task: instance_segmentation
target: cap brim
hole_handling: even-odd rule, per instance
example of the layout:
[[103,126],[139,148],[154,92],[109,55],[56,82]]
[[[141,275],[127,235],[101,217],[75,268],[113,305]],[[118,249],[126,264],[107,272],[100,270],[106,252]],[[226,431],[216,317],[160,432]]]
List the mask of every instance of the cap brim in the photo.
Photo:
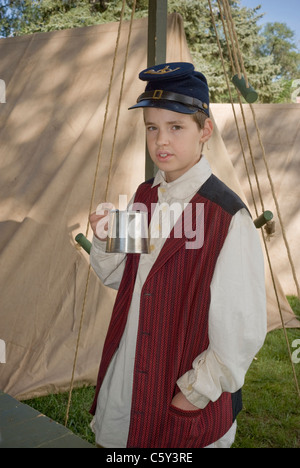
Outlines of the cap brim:
[[199,109],[186,106],[182,104],[175,101],[163,100],[164,99],[156,100],[146,100],[146,99],[141,101],[135,105],[129,108],[129,110],[139,108],[145,108],[149,107],[154,108],[160,108],[168,110],[175,112],[186,114],[193,114],[197,113]]

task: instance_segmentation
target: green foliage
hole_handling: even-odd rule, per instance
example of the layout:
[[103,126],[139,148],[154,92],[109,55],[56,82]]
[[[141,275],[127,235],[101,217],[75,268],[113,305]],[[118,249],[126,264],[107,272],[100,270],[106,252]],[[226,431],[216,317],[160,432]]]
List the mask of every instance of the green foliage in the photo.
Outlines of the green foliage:
[[[239,43],[250,83],[258,91],[260,102],[291,102],[291,89],[292,81],[300,77],[299,64],[300,56],[294,43],[294,33],[283,23],[269,23],[262,32],[258,24],[259,19],[263,16],[260,11],[261,7],[251,8],[241,7],[241,0],[230,0],[231,10],[235,25]],[[0,34],[4,37],[43,32],[77,27],[81,27],[119,20],[122,7],[122,0],[61,0],[0,0]],[[183,17],[187,41],[197,69],[201,70],[207,77],[209,82],[212,102],[229,102],[228,91],[211,16],[208,0],[168,0],[168,13],[177,12]],[[217,0],[212,0],[212,5],[223,54],[229,76],[233,77],[230,65],[230,58],[222,23]],[[135,18],[148,16],[148,0],[137,0]],[[125,19],[130,19],[133,0],[126,0]]]
[[294,38],[294,32],[284,23],[280,23],[277,22],[273,23],[267,23],[264,29],[263,33],[265,40],[260,50],[263,56],[272,56],[273,62],[279,64],[279,69],[278,78],[284,77],[287,80],[294,80],[300,77],[300,53],[298,53],[296,44],[293,42]]
[[[211,98],[212,102],[228,102],[228,93],[226,81],[217,42],[216,35],[207,1],[203,0],[199,2],[189,0],[183,3],[175,0],[169,0],[169,11],[177,11],[180,6],[180,12],[184,19],[186,35],[195,64],[207,76],[210,87]],[[240,6],[240,0],[234,0],[230,3],[240,48],[249,80],[253,87],[259,91],[260,99],[263,103],[272,95],[276,94],[282,89],[272,83],[272,79],[278,72],[278,67],[272,63],[271,58],[256,54],[264,40],[259,34],[258,20],[263,16],[259,12],[259,8],[250,9]],[[234,75],[230,65],[230,57],[226,38],[217,2],[213,2],[213,12],[224,59],[230,79]],[[272,87],[272,93],[269,92]]]

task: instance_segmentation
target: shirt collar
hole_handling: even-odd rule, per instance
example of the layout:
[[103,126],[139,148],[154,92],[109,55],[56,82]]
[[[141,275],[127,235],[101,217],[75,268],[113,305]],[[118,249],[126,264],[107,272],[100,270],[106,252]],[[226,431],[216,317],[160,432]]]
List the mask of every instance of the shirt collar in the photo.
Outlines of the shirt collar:
[[152,187],[160,185],[169,196],[173,198],[183,199],[188,197],[192,195],[205,183],[207,179],[211,176],[212,172],[210,165],[205,156],[202,156],[199,162],[191,168],[180,177],[173,182],[167,183],[165,179],[165,174],[163,171],[159,170],[156,175]]

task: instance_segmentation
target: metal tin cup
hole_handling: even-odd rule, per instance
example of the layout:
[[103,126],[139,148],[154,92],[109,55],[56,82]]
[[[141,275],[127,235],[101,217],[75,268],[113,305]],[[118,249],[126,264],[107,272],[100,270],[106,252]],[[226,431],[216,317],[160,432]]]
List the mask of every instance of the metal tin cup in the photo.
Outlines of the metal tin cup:
[[106,250],[107,253],[130,253],[145,254],[149,253],[148,224],[148,216],[147,212],[137,211],[127,211],[111,210],[109,214],[108,231]]

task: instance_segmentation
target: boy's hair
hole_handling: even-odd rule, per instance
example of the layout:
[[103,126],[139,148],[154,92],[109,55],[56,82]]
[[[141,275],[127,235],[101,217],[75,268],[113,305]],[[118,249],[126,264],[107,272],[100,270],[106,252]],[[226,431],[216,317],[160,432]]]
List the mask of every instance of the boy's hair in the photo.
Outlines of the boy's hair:
[[203,129],[204,127],[205,122],[208,117],[204,112],[200,111],[199,111],[196,113],[191,115],[191,116],[196,123],[198,125],[200,129]]

